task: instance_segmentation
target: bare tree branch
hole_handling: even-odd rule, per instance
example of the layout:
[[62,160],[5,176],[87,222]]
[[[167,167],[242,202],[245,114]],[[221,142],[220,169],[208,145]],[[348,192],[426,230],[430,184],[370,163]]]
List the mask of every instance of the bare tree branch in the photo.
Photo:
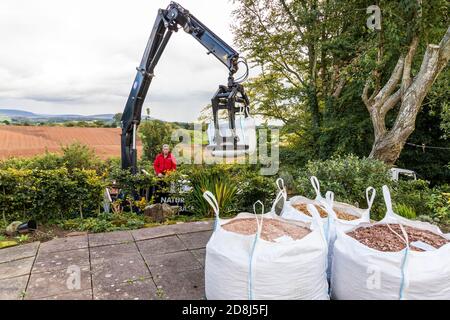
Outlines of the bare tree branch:
[[398,90],[388,98],[382,106],[380,111],[380,115],[384,118],[388,111],[395,107],[396,104],[400,101],[402,96],[402,92],[400,88],[399,90]]
[[[450,60],[450,26],[439,45],[429,44],[424,55],[421,66],[419,71],[405,91],[403,93],[405,82],[409,82],[410,73],[410,61],[405,66],[406,60],[412,59],[416,45],[412,42],[409,52],[401,63],[401,57],[389,81],[383,89],[384,93],[378,93],[379,101],[368,101],[375,105],[382,100],[380,112],[371,112],[371,117],[374,128],[375,140],[370,156],[382,160],[387,163],[392,164],[397,160],[405,143],[415,128],[415,124],[417,116],[422,106],[422,102],[440,73]],[[401,105],[394,124],[388,132],[384,129],[385,125],[384,117],[387,112],[397,104],[401,99]],[[398,75],[394,75],[401,64],[403,68],[409,69],[400,71],[405,78],[400,89],[394,94],[389,94],[386,99],[386,95],[395,85]]]
[[409,86],[410,86],[412,81],[411,78],[411,69],[412,61],[414,57],[418,44],[418,40],[419,40],[418,36],[414,36],[413,40],[411,42],[407,55],[406,54],[404,65],[402,79],[402,83],[401,87],[402,89],[402,93],[404,93]]
[[333,94],[332,93],[333,98],[338,99],[346,83],[346,78],[342,75],[339,81]]
[[366,80],[361,97],[365,105],[369,112],[370,113],[372,109],[372,106],[369,100],[368,93],[368,92],[370,86],[371,80],[370,82],[370,77]]
[[402,55],[398,61],[389,79],[382,89],[378,92],[374,98],[374,102],[377,106],[381,106],[387,99],[392,93],[395,89],[400,80],[401,80],[405,59]]
[[442,64],[438,67],[443,68],[448,64],[450,57],[450,26],[449,26],[446,33],[441,41],[439,45],[440,47],[440,64]]

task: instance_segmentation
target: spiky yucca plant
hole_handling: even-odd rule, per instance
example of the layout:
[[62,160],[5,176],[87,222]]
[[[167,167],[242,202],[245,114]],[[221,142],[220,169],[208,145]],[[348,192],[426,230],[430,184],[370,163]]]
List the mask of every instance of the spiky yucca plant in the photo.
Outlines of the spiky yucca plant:
[[234,210],[235,199],[234,199],[237,192],[237,185],[227,177],[214,174],[212,175],[197,175],[191,178],[192,188],[188,198],[189,205],[193,207],[195,213],[201,215],[210,217],[214,215],[214,211],[202,196],[205,191],[209,191],[213,193],[217,200],[221,214],[228,214]]

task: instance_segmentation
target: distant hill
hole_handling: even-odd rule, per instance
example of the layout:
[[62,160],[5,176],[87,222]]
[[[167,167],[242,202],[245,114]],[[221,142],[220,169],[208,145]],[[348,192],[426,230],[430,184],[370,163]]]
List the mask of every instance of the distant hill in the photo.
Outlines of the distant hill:
[[111,121],[113,120],[114,114],[104,114],[92,115],[84,116],[86,115],[66,114],[56,115],[38,114],[22,110],[12,109],[0,109],[0,116],[6,116],[12,119],[20,120],[41,121],[92,121],[96,120]]
[[32,117],[37,115],[35,114],[27,111],[10,109],[0,109],[0,115],[2,115],[10,117]]

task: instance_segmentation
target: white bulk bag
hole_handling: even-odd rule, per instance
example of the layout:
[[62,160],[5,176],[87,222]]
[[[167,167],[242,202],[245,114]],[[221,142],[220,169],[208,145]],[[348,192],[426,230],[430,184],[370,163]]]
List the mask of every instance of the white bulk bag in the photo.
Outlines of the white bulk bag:
[[[376,190],[372,187],[368,187],[366,190],[366,199],[368,204],[368,208],[364,210],[345,203],[334,201],[334,193],[330,191],[327,191],[325,201],[322,201],[323,207],[327,213],[328,217],[325,226],[325,230],[329,245],[328,256],[328,280],[331,276],[334,251],[334,243],[336,239],[337,229],[341,230],[342,232],[346,232],[361,224],[370,222],[370,211],[373,204],[376,193]],[[336,208],[346,213],[359,217],[358,219],[350,220],[339,219],[334,210]]]
[[323,206],[325,199],[321,196],[320,191],[320,184],[318,180],[315,176],[311,176],[310,180],[313,187],[316,192],[316,199],[310,199],[303,196],[295,196],[290,198],[288,202],[287,198],[287,194],[285,189],[283,180],[281,178],[277,179],[277,185],[279,189],[284,191],[283,195],[285,198],[285,204],[282,211],[281,216],[286,219],[289,219],[298,221],[311,222],[311,216],[307,215],[293,207],[292,205],[299,204],[311,204],[316,205]]
[[[347,226],[352,227],[361,223],[370,222],[370,211],[375,195],[375,189],[371,187],[366,189],[366,197],[368,205],[368,209],[362,209],[345,203],[334,201],[334,193],[328,194],[333,198],[327,199],[322,196],[320,192],[320,184],[316,176],[312,176],[310,179],[313,187],[316,192],[316,199],[310,199],[303,196],[294,196],[287,202],[287,194],[285,189],[283,180],[279,178],[276,183],[279,189],[283,191],[283,195],[285,198],[285,204],[281,216],[286,219],[309,222],[312,218],[310,216],[305,214],[293,207],[293,205],[303,203],[317,205],[324,208],[328,213],[327,206],[331,200],[333,209],[334,208],[360,218],[349,221],[343,220],[336,217],[334,218],[339,221],[341,226],[343,227]],[[327,218],[323,218],[324,220],[328,220]],[[369,195],[370,191],[373,194]]]
[[[248,147],[245,151],[240,149],[241,152],[251,154],[256,150],[257,143],[256,134],[256,124],[254,118],[250,117],[245,117],[242,115],[236,115],[235,120],[236,135],[237,135],[239,139],[238,144],[241,148]],[[219,119],[219,132],[222,137],[228,138],[232,137],[232,131],[229,127],[229,121],[226,119]],[[215,138],[215,128],[214,121],[210,121],[208,125],[207,132],[209,144],[208,147],[213,148],[218,147]],[[219,149],[212,152],[214,156],[215,155],[223,154],[225,152]],[[230,150],[229,152],[235,152]]]
[[[216,215],[216,222],[215,229],[206,247],[205,274],[205,291],[207,299],[217,300],[288,299],[329,299],[326,275],[327,263],[327,245],[322,226],[322,222],[316,209],[312,208],[314,218],[311,223],[291,222],[280,218],[272,212],[259,215],[247,213],[241,213],[232,219],[220,219],[218,205],[213,195],[207,191],[203,195],[213,208]],[[259,238],[265,219],[275,219],[309,228],[311,232],[303,238],[298,240],[282,237],[279,242],[270,242]],[[227,231],[221,226],[228,222],[249,217],[255,219],[258,232],[254,235],[243,235]]]
[[[404,250],[397,252],[383,252],[367,247],[341,230],[337,229],[337,238],[334,245],[334,251],[331,286],[333,299],[359,299],[363,300],[378,299],[450,299],[450,244],[446,244],[438,249],[423,252],[411,251],[408,244]],[[398,215],[393,212],[389,190],[387,186],[382,186],[387,210],[385,218],[376,224],[399,224],[430,231],[450,240],[450,234],[443,234],[438,227],[424,222],[410,220]],[[407,237],[403,236],[403,240],[407,242]]]

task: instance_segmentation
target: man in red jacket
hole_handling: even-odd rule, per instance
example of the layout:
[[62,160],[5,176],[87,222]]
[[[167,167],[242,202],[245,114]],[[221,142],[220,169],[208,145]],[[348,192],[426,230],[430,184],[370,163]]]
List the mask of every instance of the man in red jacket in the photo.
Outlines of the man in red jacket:
[[176,170],[176,161],[175,157],[171,154],[170,150],[169,145],[165,144],[162,149],[162,153],[158,154],[155,159],[154,164],[154,168],[155,172],[158,177],[163,177],[167,172]]

